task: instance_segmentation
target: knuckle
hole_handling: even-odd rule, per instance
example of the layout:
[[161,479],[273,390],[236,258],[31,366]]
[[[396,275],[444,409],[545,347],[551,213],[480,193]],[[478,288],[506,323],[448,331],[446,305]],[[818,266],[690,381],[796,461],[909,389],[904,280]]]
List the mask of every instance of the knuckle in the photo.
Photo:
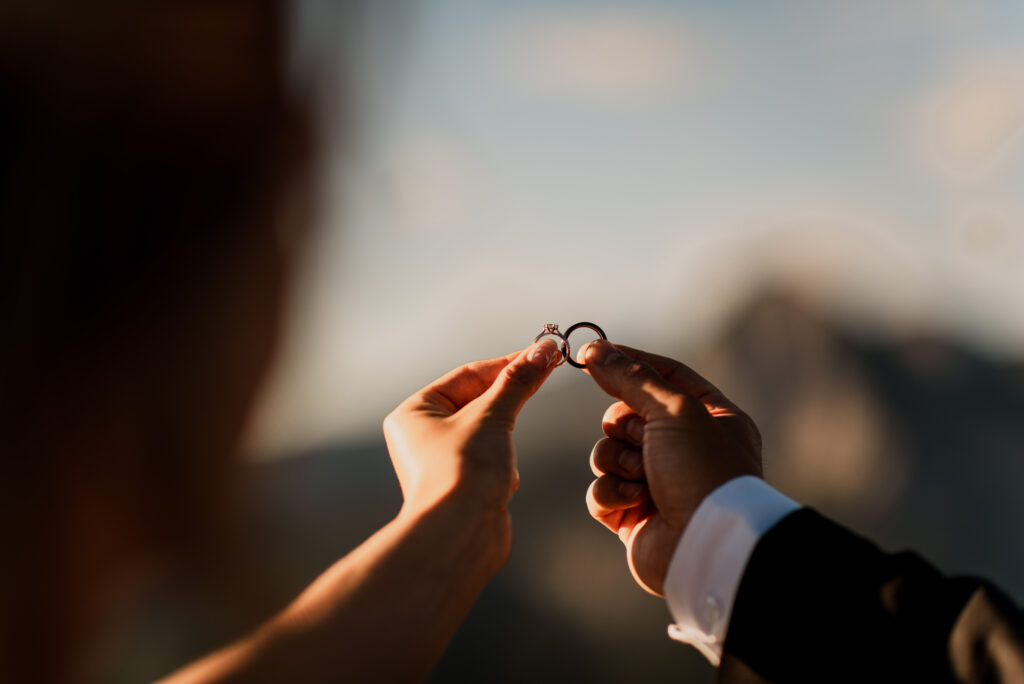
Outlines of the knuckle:
[[607,458],[609,439],[604,437],[596,443],[591,451],[590,460],[590,467],[595,476],[599,477],[605,474],[608,470],[608,458]]
[[646,363],[638,361],[630,361],[624,369],[624,375],[629,379],[636,381],[640,381],[649,377],[652,372],[651,367]]
[[620,480],[617,476],[605,474],[598,478],[593,485],[593,497],[596,503],[602,508],[612,508],[619,502],[618,489]]
[[605,411],[602,417],[602,425],[608,425],[615,424],[626,416],[635,415],[635,413],[624,401],[616,401],[609,406]]
[[763,446],[763,439],[760,430],[755,422],[748,415],[744,414],[745,421],[748,428],[748,433],[751,444],[759,453]]
[[539,374],[539,373],[532,365],[523,363],[509,365],[505,370],[506,382],[526,388],[532,387]]
[[399,429],[399,425],[401,421],[401,407],[397,407],[387,414],[382,421],[382,428],[385,435],[392,434]]
[[671,416],[676,418],[681,417],[685,414],[689,407],[690,403],[689,398],[682,394],[674,393],[665,398],[664,405],[666,412]]

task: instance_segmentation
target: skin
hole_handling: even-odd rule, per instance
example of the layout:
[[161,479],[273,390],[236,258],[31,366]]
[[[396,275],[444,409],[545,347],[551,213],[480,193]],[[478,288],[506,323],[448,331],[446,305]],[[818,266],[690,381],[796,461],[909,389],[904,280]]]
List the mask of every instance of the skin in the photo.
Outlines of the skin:
[[[233,484],[240,437],[274,356],[297,244],[301,242],[312,139],[300,102],[292,102],[278,28],[287,11],[274,1],[95,2],[79,14],[57,4],[25,0],[0,13],[0,73],[12,114],[5,146],[18,173],[0,174],[4,225],[19,226],[5,234],[0,292],[8,325],[1,337],[4,411],[0,411],[0,452],[13,455],[0,485],[5,562],[0,564],[0,681],[64,682],[84,680],[91,647],[127,579],[173,562],[191,565],[219,541],[218,521]],[[551,340],[524,352],[460,367],[406,400],[384,422],[388,446],[405,499],[398,517],[329,569],[286,609],[252,634],[170,677],[171,682],[264,681],[409,681],[426,675],[487,580],[509,555],[511,530],[506,504],[519,483],[511,434],[519,409],[548,376],[559,352]],[[594,516],[621,534],[640,585],[659,592],[668,556],[702,496],[729,477],[760,469],[754,424],[681,364],[633,350],[596,345],[590,374],[620,402],[609,409],[593,463],[598,479],[587,498]],[[151,234],[157,249],[127,239]]]
[[553,341],[545,340],[527,350],[459,367],[406,399],[384,421],[384,435],[405,499],[398,517],[329,569],[284,611],[247,638],[209,656],[164,680],[165,684],[226,682],[419,681],[429,672],[491,575],[506,561],[510,550],[511,528],[507,505],[519,482],[511,436],[519,410],[547,378],[561,354]]
[[[512,434],[518,412],[549,375],[560,354],[555,342],[546,340],[528,350],[459,367],[406,399],[384,421],[385,438],[405,500],[398,517],[318,578],[294,603],[256,632],[165,679],[165,684],[284,681],[419,681],[429,672],[492,574],[503,565],[510,551],[511,525],[506,505],[519,485]],[[761,473],[760,436],[752,420],[706,380],[678,361],[619,345],[600,342],[589,345],[580,356],[597,385],[619,401],[611,405],[601,421],[605,437],[597,442],[590,457],[596,478],[586,495],[591,516],[619,535],[626,547],[629,566],[640,587],[660,596],[668,563],[680,537],[700,503],[716,487],[737,476]]]
[[700,375],[678,361],[621,345],[596,340],[580,351],[580,360],[587,364],[587,372],[606,393],[619,400],[607,409],[601,422],[605,437],[596,443],[591,454],[591,466],[596,478],[587,492],[587,507],[594,518],[617,534],[626,547],[628,564],[636,582],[647,591],[662,596],[666,571],[679,539],[702,500],[718,487],[737,476],[762,474],[760,434],[753,420]]

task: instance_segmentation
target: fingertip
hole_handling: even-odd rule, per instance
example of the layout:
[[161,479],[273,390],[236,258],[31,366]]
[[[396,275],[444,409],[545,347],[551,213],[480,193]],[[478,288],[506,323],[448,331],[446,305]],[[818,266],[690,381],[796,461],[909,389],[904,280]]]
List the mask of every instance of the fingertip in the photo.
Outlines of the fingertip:
[[524,404],[540,387],[550,375],[550,371],[557,365],[563,353],[554,340],[541,340],[522,352],[508,363],[492,384],[490,388],[479,397],[482,403],[491,407],[496,416],[514,420]]
[[526,362],[538,369],[542,371],[549,369],[557,365],[562,356],[562,352],[557,343],[553,339],[547,338],[535,343],[528,352],[526,358]]
[[595,480],[590,492],[591,497],[597,506],[604,511],[610,511],[631,508],[645,501],[647,497],[646,483],[642,481],[628,480],[615,474],[605,474]]
[[582,347],[578,356],[579,361],[589,367],[598,367],[606,365],[622,357],[622,353],[618,351],[614,345],[606,340],[595,340]]

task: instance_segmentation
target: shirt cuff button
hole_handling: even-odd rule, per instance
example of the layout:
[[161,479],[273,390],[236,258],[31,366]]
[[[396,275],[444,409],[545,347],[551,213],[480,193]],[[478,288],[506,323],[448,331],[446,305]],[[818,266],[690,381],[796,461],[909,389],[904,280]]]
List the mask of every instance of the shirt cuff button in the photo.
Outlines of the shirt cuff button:
[[714,635],[717,632],[723,617],[723,612],[721,602],[715,595],[708,595],[705,599],[701,616],[701,627],[706,633]]

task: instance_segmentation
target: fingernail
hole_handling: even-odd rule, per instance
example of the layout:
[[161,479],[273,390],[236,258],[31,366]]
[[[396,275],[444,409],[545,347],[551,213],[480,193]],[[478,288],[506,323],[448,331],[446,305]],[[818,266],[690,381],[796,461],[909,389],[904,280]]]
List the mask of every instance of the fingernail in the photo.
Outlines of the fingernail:
[[576,357],[576,361],[581,364],[586,365],[590,346],[593,343],[587,343],[578,351]]
[[620,453],[619,460],[621,467],[628,473],[634,473],[638,471],[642,463],[642,455],[640,452],[630,449],[625,449]]
[[542,369],[547,369],[556,363],[561,355],[558,345],[553,339],[544,339],[534,345],[527,356],[527,362],[536,367]]
[[644,424],[638,419],[634,418],[627,424],[627,433],[630,437],[630,438],[639,443],[643,441],[644,433]]
[[643,484],[635,481],[624,481],[619,484],[618,490],[621,496],[628,499],[632,499],[639,496],[643,488]]

